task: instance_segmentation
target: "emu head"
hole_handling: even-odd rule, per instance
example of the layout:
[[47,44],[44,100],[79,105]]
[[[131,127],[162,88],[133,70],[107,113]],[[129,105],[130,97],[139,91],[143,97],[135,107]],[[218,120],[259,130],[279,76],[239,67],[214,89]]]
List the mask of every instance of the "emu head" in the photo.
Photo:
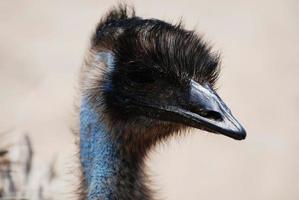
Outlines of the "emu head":
[[240,140],[246,138],[246,132],[240,124],[233,116],[229,109],[217,94],[213,88],[219,73],[219,56],[211,52],[211,48],[194,32],[185,30],[179,25],[175,26],[159,20],[151,19],[146,20],[137,17],[133,17],[100,24],[92,40],[91,55],[86,61],[90,68],[101,68],[101,76],[96,75],[97,71],[93,69],[89,71],[94,71],[92,77],[93,81],[88,93],[95,105],[99,108],[103,118],[110,127],[116,127],[137,133],[136,137],[151,131],[154,136],[162,137],[186,127],[194,127],[211,132],[225,135],[232,138]]

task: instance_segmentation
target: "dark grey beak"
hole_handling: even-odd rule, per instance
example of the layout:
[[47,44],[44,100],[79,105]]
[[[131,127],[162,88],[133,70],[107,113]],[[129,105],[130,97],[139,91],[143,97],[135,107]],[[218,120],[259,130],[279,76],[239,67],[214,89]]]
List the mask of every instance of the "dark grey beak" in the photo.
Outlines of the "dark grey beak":
[[212,88],[209,84],[201,85],[191,79],[189,88],[184,91],[177,92],[177,95],[172,97],[168,95],[168,100],[162,100],[154,97],[147,101],[142,100],[134,101],[132,109],[132,112],[136,113],[138,112],[143,115],[165,121],[176,122],[200,129],[206,130],[210,132],[217,133],[239,140],[245,139],[246,135],[246,131],[239,122],[235,119],[230,110]]
[[245,139],[246,135],[246,131],[242,126],[235,118],[232,114],[230,110],[221,99],[213,89],[208,85],[202,86],[196,82],[192,80],[190,86],[189,101],[185,108],[182,112],[185,117],[190,125],[199,128],[207,129],[209,131],[222,134],[235,139],[240,140]]

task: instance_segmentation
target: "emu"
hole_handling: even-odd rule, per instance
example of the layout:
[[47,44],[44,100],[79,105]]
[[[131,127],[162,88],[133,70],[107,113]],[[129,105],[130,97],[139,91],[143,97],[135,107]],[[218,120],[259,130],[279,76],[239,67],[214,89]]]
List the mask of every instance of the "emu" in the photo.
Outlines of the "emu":
[[239,140],[245,139],[247,133],[215,91],[214,86],[219,74],[219,56],[211,51],[211,47],[204,42],[194,31],[185,30],[181,25],[173,25],[157,19],[144,19],[135,15],[134,9],[130,9],[125,5],[120,5],[110,10],[98,25],[94,34],[81,71],[80,84],[80,157],[82,176],[80,199],[97,200],[149,200],[154,199],[153,193],[149,187],[149,182],[144,169],[144,161],[150,149],[158,143],[173,135],[184,131],[188,128],[193,127],[210,132],[217,133]]

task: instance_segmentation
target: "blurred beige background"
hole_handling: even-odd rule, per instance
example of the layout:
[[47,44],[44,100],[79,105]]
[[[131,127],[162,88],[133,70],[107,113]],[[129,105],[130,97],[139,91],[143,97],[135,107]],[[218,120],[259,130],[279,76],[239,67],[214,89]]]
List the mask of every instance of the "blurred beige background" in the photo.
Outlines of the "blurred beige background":
[[[157,0],[145,1],[130,1],[136,8],[138,15],[163,19],[174,22],[183,17],[187,28],[195,28],[214,44],[214,49],[222,52],[223,59],[222,63],[223,69],[218,85],[220,94],[247,129],[248,135],[247,139],[241,142],[195,130],[189,137],[173,139],[153,152],[148,162],[155,186],[158,190],[158,196],[164,199],[175,200],[187,199],[194,200],[202,199],[245,200],[257,199],[262,200],[299,200],[299,88],[299,0],[254,0],[248,1],[226,0],[203,0],[183,1],[175,0],[161,1]],[[61,179],[55,193],[60,195],[60,199],[70,198],[70,189],[74,184],[76,155],[78,151],[74,144],[74,139],[69,129],[72,121],[73,103],[78,72],[91,32],[97,22],[109,7],[115,5],[115,1],[101,0],[77,1],[1,0],[0,8],[0,131],[13,128],[12,134],[20,134],[27,132],[32,136],[36,156],[34,166],[38,171],[54,157],[58,160]]]

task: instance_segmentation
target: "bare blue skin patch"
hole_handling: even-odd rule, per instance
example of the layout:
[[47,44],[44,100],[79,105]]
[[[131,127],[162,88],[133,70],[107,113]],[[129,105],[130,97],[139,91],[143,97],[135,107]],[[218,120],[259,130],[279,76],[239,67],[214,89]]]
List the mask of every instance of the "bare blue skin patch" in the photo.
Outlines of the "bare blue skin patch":
[[105,63],[107,67],[108,72],[111,73],[113,72],[115,67],[114,62],[114,57],[112,53],[108,52],[99,52],[101,53],[97,53],[96,58],[97,60]]
[[113,199],[113,195],[116,189],[115,185],[116,177],[116,173],[120,163],[119,155],[118,150],[118,146],[112,139],[110,134],[106,130],[104,125],[100,120],[99,115],[87,99],[83,97],[80,109],[80,150],[81,163],[83,167],[83,173],[86,180],[87,187],[88,191],[87,194],[88,200],[109,200]]

